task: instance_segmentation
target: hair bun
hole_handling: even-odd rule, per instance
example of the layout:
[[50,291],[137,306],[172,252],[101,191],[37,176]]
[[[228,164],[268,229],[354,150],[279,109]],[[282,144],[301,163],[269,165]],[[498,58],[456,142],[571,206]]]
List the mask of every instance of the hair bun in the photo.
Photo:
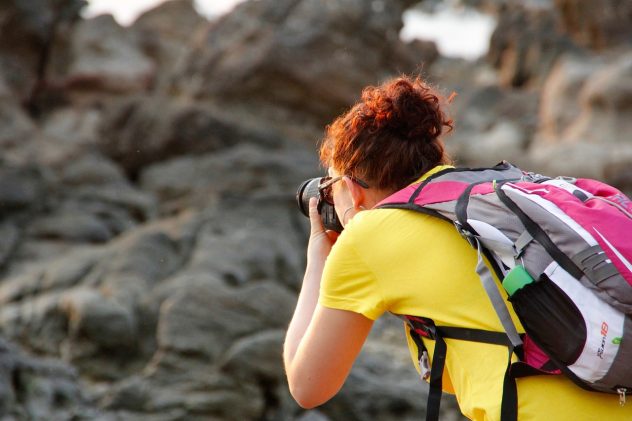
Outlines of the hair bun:
[[367,87],[362,94],[362,100],[364,104],[366,118],[371,121],[371,131],[387,130],[400,139],[406,141],[417,141],[430,142],[439,137],[445,127],[452,128],[452,121],[446,118],[440,107],[440,96],[418,78],[412,79],[398,78],[388,84],[378,87]]
[[333,168],[341,174],[353,175],[364,180],[372,187],[385,190],[396,191],[413,182],[436,165],[451,163],[451,159],[445,151],[440,135],[445,128],[452,129],[452,121],[447,119],[441,108],[443,102],[435,92],[421,80],[403,76],[388,81],[378,87],[368,87],[362,93],[362,98],[349,110],[328,126],[320,150],[320,159],[324,166]]

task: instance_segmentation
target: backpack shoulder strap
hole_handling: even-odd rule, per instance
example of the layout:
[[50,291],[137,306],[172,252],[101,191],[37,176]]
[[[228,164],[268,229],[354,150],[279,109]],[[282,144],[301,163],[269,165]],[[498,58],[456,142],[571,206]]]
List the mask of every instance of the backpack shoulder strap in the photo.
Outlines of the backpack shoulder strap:
[[448,168],[433,174],[421,182],[414,183],[394,193],[377,204],[374,208],[395,208],[408,209],[425,212],[422,208],[431,203],[444,202],[458,199],[468,187],[474,184],[479,184],[495,180],[502,181],[520,179],[525,174],[522,170],[505,161],[493,167],[489,168]]
[[[398,316],[406,322],[409,328],[409,332],[418,349],[418,355],[422,379],[429,382],[429,391],[427,400],[426,421],[438,421],[439,417],[442,392],[442,381],[447,353],[447,346],[445,339],[452,339],[478,342],[504,346],[508,347],[508,363],[503,384],[503,393],[501,415],[501,421],[517,421],[517,391],[515,383],[515,378],[511,370],[512,364],[512,355],[516,351],[505,333],[478,329],[447,326],[436,326],[432,319],[413,316]],[[428,367],[428,354],[425,346],[422,341],[422,337],[434,340],[435,344],[431,367]]]

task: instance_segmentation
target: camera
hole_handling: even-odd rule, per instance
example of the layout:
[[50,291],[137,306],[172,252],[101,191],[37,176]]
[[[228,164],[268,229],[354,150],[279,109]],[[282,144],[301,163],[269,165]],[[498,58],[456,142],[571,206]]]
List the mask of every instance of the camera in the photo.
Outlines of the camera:
[[336,213],[334,206],[322,199],[319,188],[325,178],[319,177],[306,180],[298,188],[296,196],[298,205],[300,210],[305,216],[309,217],[309,201],[311,197],[316,197],[318,201],[317,205],[317,209],[322,221],[323,225],[326,230],[330,230],[340,233],[343,229],[342,225],[340,222]]

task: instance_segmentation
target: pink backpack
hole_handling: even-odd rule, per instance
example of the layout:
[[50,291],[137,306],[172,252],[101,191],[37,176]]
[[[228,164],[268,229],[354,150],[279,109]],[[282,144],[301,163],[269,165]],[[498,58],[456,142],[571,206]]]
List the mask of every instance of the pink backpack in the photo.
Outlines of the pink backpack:
[[[505,161],[492,168],[444,170],[419,183],[404,188],[381,202],[377,207],[413,210],[438,217],[451,223],[478,252],[479,258],[476,270],[506,332],[492,332],[473,329],[438,326],[430,319],[416,315],[403,316],[410,326],[411,335],[418,344],[422,375],[430,381],[427,420],[438,419],[442,375],[446,349],[444,338],[467,340],[506,345],[509,351],[509,360],[504,382],[501,420],[515,420],[517,416],[517,397],[515,378],[535,374],[564,374],[584,389],[619,394],[621,404],[625,403],[626,393],[632,391],[632,201],[617,189],[595,180],[563,177],[553,178],[525,172]],[[511,303],[527,334],[518,334],[509,314],[506,302],[492,276],[491,271],[500,279]],[[432,367],[427,368],[427,353],[419,337],[427,337],[436,341]],[[510,363],[513,353],[519,356],[520,362]]]

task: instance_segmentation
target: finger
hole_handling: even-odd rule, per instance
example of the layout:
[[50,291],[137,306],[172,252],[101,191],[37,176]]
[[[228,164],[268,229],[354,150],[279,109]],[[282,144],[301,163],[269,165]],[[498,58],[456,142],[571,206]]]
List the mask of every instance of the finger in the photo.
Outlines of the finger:
[[324,228],[317,208],[317,197],[311,197],[309,201],[309,215],[311,231],[313,233],[317,233],[324,232]]
[[337,232],[332,230],[328,230],[325,232],[332,244],[336,241],[340,234],[340,233]]

